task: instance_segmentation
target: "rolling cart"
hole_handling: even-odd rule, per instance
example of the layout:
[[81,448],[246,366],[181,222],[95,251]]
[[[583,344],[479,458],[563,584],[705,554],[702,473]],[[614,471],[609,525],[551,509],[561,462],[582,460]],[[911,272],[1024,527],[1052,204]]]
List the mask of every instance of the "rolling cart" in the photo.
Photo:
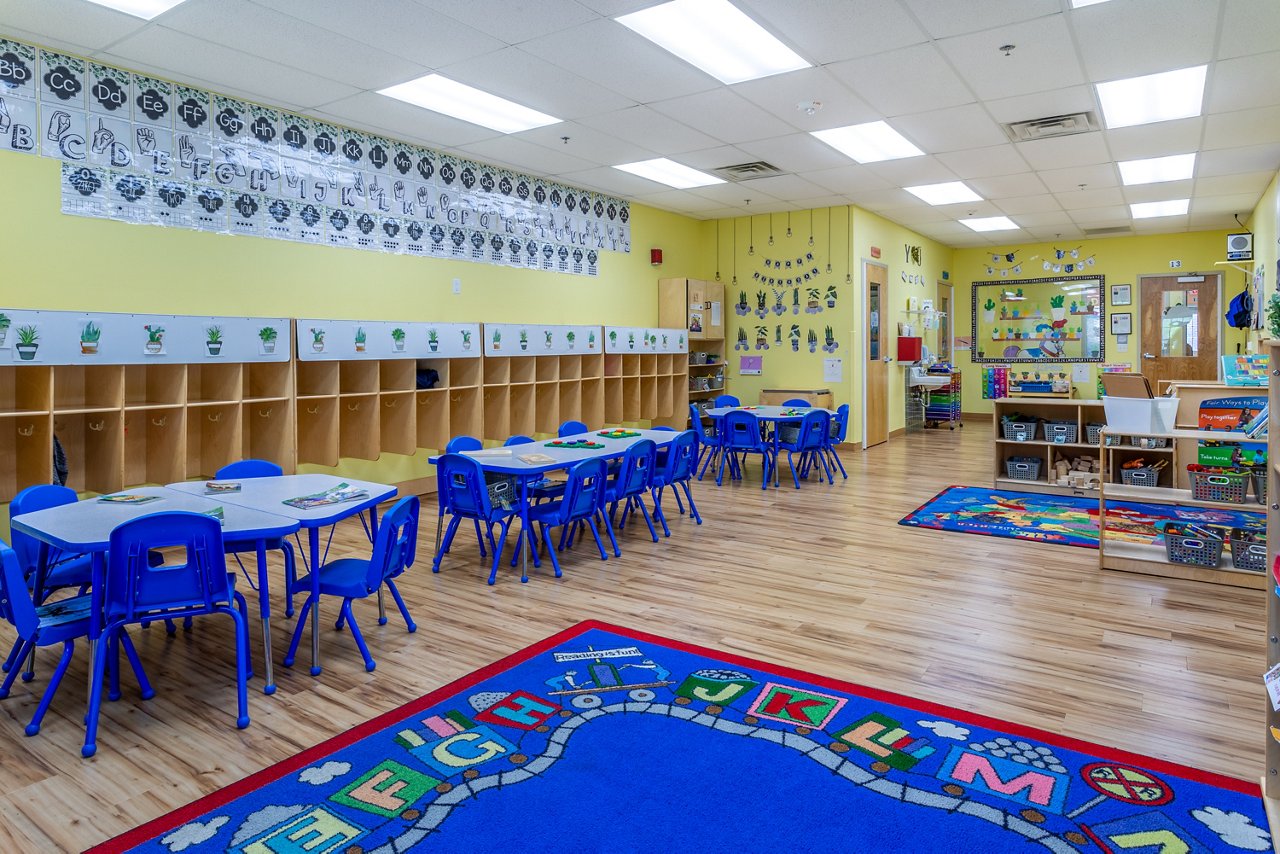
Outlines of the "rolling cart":
[[963,428],[961,409],[962,405],[961,385],[962,379],[960,371],[951,371],[948,384],[926,391],[924,418],[926,427],[939,427],[945,423],[952,430],[958,425]]

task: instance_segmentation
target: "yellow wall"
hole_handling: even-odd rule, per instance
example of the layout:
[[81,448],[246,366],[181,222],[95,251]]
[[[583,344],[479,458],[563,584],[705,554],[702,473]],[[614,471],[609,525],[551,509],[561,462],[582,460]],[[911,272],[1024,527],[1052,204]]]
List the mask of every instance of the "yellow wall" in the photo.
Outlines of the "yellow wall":
[[[1007,282],[1055,275],[1043,270],[1044,259],[1054,260],[1054,248],[1079,249],[1080,260],[1093,256],[1095,264],[1071,275],[1104,275],[1106,280],[1107,311],[1132,312],[1133,330],[1126,352],[1121,352],[1107,322],[1106,363],[1129,363],[1140,371],[1140,298],[1138,280],[1139,275],[1188,275],[1219,272],[1223,273],[1223,292],[1220,300],[1219,319],[1231,298],[1242,289],[1242,274],[1213,264],[1226,256],[1226,230],[1196,233],[1122,237],[1094,240],[1020,244],[955,250],[952,277],[956,282],[957,333],[970,334],[972,282],[1005,279],[985,274],[993,253],[1016,252],[1023,269],[1021,276],[1009,275]],[[991,412],[991,402],[982,400],[982,366],[972,364],[968,353],[962,351],[956,354],[963,373],[964,412]],[[1115,284],[1132,284],[1132,305],[1111,308],[1110,287]],[[1227,328],[1223,334],[1223,352],[1234,353],[1237,344],[1244,345],[1246,332]],[[1089,381],[1075,384],[1078,398],[1096,398],[1096,367],[1091,365]],[[1172,260],[1181,260],[1181,268],[1171,269]]]
[[[1261,198],[1247,222],[1249,228],[1254,234],[1254,268],[1264,270],[1264,303],[1256,308],[1264,313],[1265,324],[1266,297],[1276,293],[1280,274],[1280,172],[1279,171]],[[1253,333],[1256,338],[1273,337],[1265,330]]]

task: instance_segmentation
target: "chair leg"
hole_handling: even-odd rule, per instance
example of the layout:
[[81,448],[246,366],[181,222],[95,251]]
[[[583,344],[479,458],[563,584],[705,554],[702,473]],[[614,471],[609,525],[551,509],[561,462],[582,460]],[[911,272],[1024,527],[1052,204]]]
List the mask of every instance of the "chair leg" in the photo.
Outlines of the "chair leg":
[[481,558],[487,557],[484,540],[481,531],[480,524],[478,519],[473,519],[473,521]]
[[[794,460],[792,451],[788,449],[788,463],[793,479],[794,486],[797,490],[800,488],[799,477],[795,460]],[[803,467],[804,461],[804,455],[802,452],[801,457],[800,466]]]
[[352,635],[364,660],[366,671],[372,672],[376,667],[376,663],[370,653],[352,612],[350,598],[344,598],[341,610],[350,626]]
[[[238,712],[235,724],[239,730],[247,728],[250,722],[247,701],[247,688],[249,652],[247,623],[236,608],[228,607],[224,611],[233,618],[236,641],[237,703]],[[298,628],[305,626],[305,618],[299,620]],[[304,615],[306,607],[304,603]]]
[[[620,557],[621,553],[620,548],[612,527],[607,524],[607,519],[604,520],[603,513],[600,513],[601,521],[606,523],[604,527],[613,547],[615,557]],[[592,528],[593,534],[596,533],[595,526],[588,521],[588,526]],[[598,534],[597,536],[597,543],[599,543]]]
[[70,663],[74,653],[74,640],[65,640],[63,646],[63,650],[58,664],[30,722],[25,728],[25,734],[30,737],[39,733],[42,720],[51,702]]
[[398,588],[391,579],[386,579],[386,584],[391,593],[393,598],[405,621],[408,633],[415,633],[417,626],[410,615]]
[[[653,514],[655,519],[659,521],[663,529],[665,537],[670,538],[670,530],[664,513],[661,506],[661,499],[665,487],[654,487],[651,492],[651,496],[654,503],[654,509]],[[678,488],[673,485],[672,488],[673,495],[678,495]]]
[[[108,657],[108,699],[114,702],[120,699],[122,695],[119,683],[119,634],[108,637],[103,649]],[[124,631],[123,627],[120,632]]]
[[844,479],[848,479],[847,473],[838,454],[835,450],[834,446],[829,446],[827,450],[831,458],[839,468],[839,469],[842,474]]
[[290,619],[294,614],[293,588],[296,583],[296,561],[292,544],[287,541],[282,541],[282,552],[284,564],[286,583],[286,609],[285,616]]
[[21,640],[16,640],[8,656],[2,666],[0,666],[0,672],[8,673],[19,659],[18,652],[21,646]]
[[489,586],[495,583],[502,552],[509,530],[511,521],[509,518],[499,523],[501,528],[497,546],[494,550],[491,571],[488,581]]
[[[728,456],[727,452],[721,454],[716,480],[717,486],[721,486],[723,481],[723,476]],[[732,469],[731,471],[731,477],[732,475]]]
[[439,545],[433,559],[432,568],[432,573],[438,573],[440,569],[440,564],[444,555],[448,552],[454,535],[460,522],[460,517],[455,516],[450,519],[444,536]]
[[552,548],[550,529],[547,525],[541,525],[541,538],[546,548],[552,564],[555,578],[562,577],[561,567],[556,556],[556,549]]
[[122,629],[120,635],[120,642],[124,649],[139,685],[141,699],[148,700],[155,696],[155,692],[148,679],[140,659],[129,635]]
[[81,751],[83,757],[92,757],[96,752],[96,738],[99,720],[104,673],[107,659],[106,650],[106,642],[114,632],[119,628],[115,626],[108,626],[101,636],[96,653],[93,658],[93,667],[86,721],[85,741]]
[[[8,697],[13,683],[20,671],[20,667],[15,663],[9,671],[0,687],[0,699]],[[34,649],[34,642],[19,639],[15,645],[16,661],[20,661],[28,655],[28,653]]]
[[632,500],[639,509],[651,535],[652,541],[656,543],[659,540],[650,515],[640,495],[632,496]]
[[688,480],[678,482],[678,486],[683,488],[690,510],[690,514],[695,520],[698,525],[702,525],[702,520],[693,498]]
[[313,600],[309,595],[300,610],[291,642],[286,655],[282,662],[284,666],[289,667],[293,665],[302,634],[307,627],[307,618],[313,605]]

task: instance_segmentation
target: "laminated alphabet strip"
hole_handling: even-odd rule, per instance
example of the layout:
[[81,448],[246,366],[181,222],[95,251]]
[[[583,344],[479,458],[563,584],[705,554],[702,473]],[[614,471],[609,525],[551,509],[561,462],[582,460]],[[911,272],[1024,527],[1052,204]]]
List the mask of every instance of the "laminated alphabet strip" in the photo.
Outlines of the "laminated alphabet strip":
[[0,149],[42,155],[63,161],[62,208],[67,214],[344,247],[377,252],[449,258],[596,277],[603,251],[630,252],[630,209],[625,201],[205,91],[0,38]]

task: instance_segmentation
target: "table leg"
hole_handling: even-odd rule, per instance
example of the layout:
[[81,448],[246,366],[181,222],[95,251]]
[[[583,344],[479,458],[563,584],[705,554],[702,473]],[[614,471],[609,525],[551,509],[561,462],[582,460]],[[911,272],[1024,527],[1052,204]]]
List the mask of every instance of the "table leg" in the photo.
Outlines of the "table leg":
[[89,712],[92,708],[96,668],[96,656],[100,653],[98,640],[102,630],[102,618],[101,611],[105,585],[106,558],[105,553],[94,551],[91,560],[91,602],[88,641],[88,661],[89,665],[88,684],[88,704],[85,718],[86,726],[86,735],[82,756],[91,756],[96,750],[96,721],[90,721]]
[[382,587],[380,585],[377,595],[379,614],[379,625],[385,625],[387,621],[384,599],[384,592]]
[[527,574],[529,551],[536,546],[536,541],[529,531],[528,494],[528,477],[519,478],[521,486],[520,503],[521,537],[525,542],[525,548],[521,550],[522,560],[522,572],[521,583],[527,583],[528,579]]
[[779,488],[779,467],[778,463],[780,450],[780,431],[781,421],[774,425],[773,435],[774,467],[774,484],[775,488]]
[[312,661],[311,676],[319,676],[322,670],[320,662],[319,644],[320,564],[319,528],[313,527],[308,529],[308,541],[310,554],[312,587],[311,630]]
[[271,626],[271,617],[267,563],[265,543],[262,539],[257,542],[258,588],[260,604],[260,613],[262,624],[265,672],[265,681],[263,692],[268,695],[275,693],[276,687],[274,677]]

